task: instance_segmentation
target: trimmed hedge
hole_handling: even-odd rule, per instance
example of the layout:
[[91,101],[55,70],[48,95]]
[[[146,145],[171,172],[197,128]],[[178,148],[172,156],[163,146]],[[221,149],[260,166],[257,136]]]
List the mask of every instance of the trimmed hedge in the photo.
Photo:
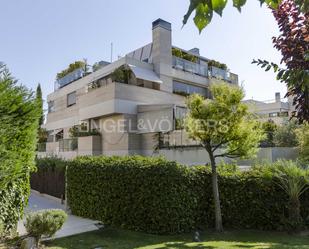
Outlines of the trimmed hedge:
[[16,227],[18,219],[22,217],[23,213],[23,207],[27,202],[29,194],[29,178],[30,172],[34,170],[34,163],[37,133],[40,115],[39,104],[33,93],[24,86],[18,83],[11,75],[5,65],[0,62],[0,237],[14,231],[11,229]]
[[47,158],[37,158],[36,163],[37,171],[32,173],[30,178],[31,188],[40,192],[40,193],[44,193],[58,198],[65,198],[65,162],[61,159],[54,157],[49,157]]
[[104,223],[139,231],[146,231],[152,233],[174,233],[187,230],[192,228],[194,224],[194,214],[196,207],[196,193],[192,192],[193,176],[192,172],[187,168],[180,166],[174,162],[169,162],[159,158],[145,158],[136,156],[134,157],[83,157],[70,162],[67,172],[68,195],[69,205],[73,213],[77,215],[103,221]]
[[[186,232],[198,228],[214,227],[214,210],[212,198],[211,175],[209,168],[203,167],[195,167],[191,168],[159,158],[147,158],[135,156],[133,157],[82,157],[69,162],[67,173],[68,195],[69,206],[74,214],[81,216],[99,220],[107,224],[132,230],[163,234]],[[220,169],[219,183],[223,220],[225,227],[270,230],[283,229],[284,218],[287,214],[288,199],[284,192],[269,178],[265,178],[258,171],[242,172],[228,172]],[[302,198],[303,217],[307,217],[309,213],[309,194]]]

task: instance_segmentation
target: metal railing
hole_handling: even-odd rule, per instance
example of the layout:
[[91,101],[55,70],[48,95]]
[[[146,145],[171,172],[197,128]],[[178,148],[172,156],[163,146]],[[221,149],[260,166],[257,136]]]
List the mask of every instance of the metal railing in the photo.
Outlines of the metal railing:
[[59,152],[65,152],[74,151],[78,149],[78,140],[77,138],[73,138],[71,139],[63,139],[59,140]]
[[173,56],[173,66],[174,68],[182,70],[188,72],[206,77],[208,76],[208,68],[206,65],[202,65],[192,62],[183,59],[178,57]]
[[199,147],[201,146],[200,143],[190,138],[189,137],[187,133],[183,130],[177,130],[167,133],[161,133],[159,139],[159,147],[161,148],[190,147]]
[[38,143],[37,146],[37,151],[40,152],[46,152],[46,143]]

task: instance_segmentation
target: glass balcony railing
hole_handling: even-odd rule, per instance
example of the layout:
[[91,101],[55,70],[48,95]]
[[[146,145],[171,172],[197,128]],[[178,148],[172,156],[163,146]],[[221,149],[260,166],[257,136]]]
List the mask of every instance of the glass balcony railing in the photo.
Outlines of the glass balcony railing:
[[228,78],[227,71],[223,69],[218,68],[213,66],[211,66],[210,69],[210,76],[217,78],[217,79],[228,80]]
[[238,84],[238,75],[231,73],[229,73],[228,80],[230,82],[233,84]]
[[56,90],[65,86],[83,77],[84,75],[84,70],[81,68],[79,68],[72,72],[62,78],[59,79],[55,81],[55,90]]
[[78,139],[76,138],[72,138],[74,139],[65,139],[59,140],[59,151],[62,152],[66,152],[75,151],[78,147]]
[[208,76],[208,68],[206,65],[202,65],[188,61],[178,57],[173,56],[173,66],[174,68],[182,70],[188,72],[206,77]]
[[37,151],[40,152],[46,152],[46,143],[38,143],[37,146]]

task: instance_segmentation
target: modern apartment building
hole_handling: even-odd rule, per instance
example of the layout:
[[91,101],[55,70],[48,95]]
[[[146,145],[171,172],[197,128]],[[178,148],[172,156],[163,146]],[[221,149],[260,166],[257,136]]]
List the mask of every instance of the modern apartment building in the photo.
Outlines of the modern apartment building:
[[294,110],[291,99],[288,100],[282,99],[280,93],[278,92],[274,94],[276,95],[274,100],[263,101],[259,101],[251,99],[243,101],[248,104],[251,112],[255,113],[262,120],[260,121],[264,121],[273,120],[276,124],[281,124],[286,121],[291,117],[292,113]]
[[[48,108],[47,121],[44,127],[48,132],[48,141],[39,154],[42,156],[47,155],[56,155],[67,158],[71,158],[80,155],[123,155],[132,154],[151,155],[157,147],[176,146],[196,146],[195,142],[188,139],[186,135],[179,127],[179,121],[185,114],[185,96],[195,92],[210,98],[209,85],[223,80],[231,84],[238,84],[238,76],[228,71],[227,68],[204,57],[199,54],[199,49],[183,50],[172,45],[172,33],[171,24],[163,20],[159,19],[152,23],[152,42],[129,53],[124,57],[112,63],[101,62],[98,69],[90,73],[85,74],[82,69],[78,69],[70,74],[56,81],[54,92],[47,96]],[[72,128],[78,129],[77,136],[72,135]]]

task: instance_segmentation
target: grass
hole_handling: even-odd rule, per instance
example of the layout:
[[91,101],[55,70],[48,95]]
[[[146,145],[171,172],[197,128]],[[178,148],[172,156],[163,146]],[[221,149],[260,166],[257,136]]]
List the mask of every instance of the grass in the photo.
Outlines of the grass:
[[192,241],[193,235],[191,234],[170,236],[160,236],[121,230],[117,230],[109,228],[104,230],[86,233],[52,241],[45,244],[46,248],[51,249],[92,249],[96,248],[109,249],[221,249],[223,248],[232,249],[296,249],[309,248],[309,237],[298,236],[294,236],[283,233],[248,231],[234,231],[226,232],[222,234],[218,234],[210,232],[206,232],[201,235],[202,242],[194,243]]

